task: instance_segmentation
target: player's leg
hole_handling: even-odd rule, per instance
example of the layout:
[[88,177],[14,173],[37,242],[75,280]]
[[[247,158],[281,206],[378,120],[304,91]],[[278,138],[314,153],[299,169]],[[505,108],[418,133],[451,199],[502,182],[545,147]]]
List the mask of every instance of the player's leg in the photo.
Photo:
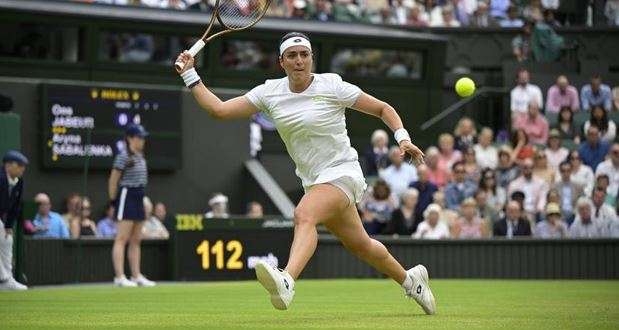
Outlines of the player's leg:
[[133,225],[129,240],[129,246],[128,255],[132,276],[131,280],[135,282],[141,286],[154,286],[155,282],[148,280],[141,272],[141,250],[142,230],[144,222],[142,221],[132,221]]
[[130,237],[133,226],[133,222],[129,220],[122,220],[118,222],[116,235],[112,251],[112,258],[115,274],[114,283],[119,286],[134,286],[136,284],[126,279],[124,267],[125,257],[125,248]]

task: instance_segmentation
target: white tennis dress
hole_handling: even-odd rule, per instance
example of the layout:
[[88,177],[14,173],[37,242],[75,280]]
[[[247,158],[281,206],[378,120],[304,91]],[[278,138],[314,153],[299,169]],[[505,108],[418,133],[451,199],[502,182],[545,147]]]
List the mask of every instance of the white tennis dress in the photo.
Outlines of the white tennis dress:
[[288,78],[266,80],[265,83],[254,88],[245,95],[250,102],[272,119],[275,126],[296,166],[296,174],[302,181],[302,185],[306,191],[313,185],[321,183],[331,183],[341,188],[346,193],[353,203],[359,202],[367,186],[358,159],[358,153],[351,145],[346,129],[345,116],[345,109],[353,105],[362,92],[360,88],[344,81],[336,74],[327,73],[323,74],[313,74],[313,81],[305,91],[296,94],[290,90]]

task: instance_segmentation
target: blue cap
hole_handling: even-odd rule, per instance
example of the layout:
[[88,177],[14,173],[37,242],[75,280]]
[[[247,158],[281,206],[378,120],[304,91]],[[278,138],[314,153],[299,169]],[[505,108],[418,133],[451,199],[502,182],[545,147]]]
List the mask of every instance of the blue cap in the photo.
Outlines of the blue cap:
[[138,124],[131,124],[127,126],[126,131],[126,135],[129,136],[138,136],[143,138],[149,135],[149,134],[143,126]]
[[13,162],[17,162],[21,165],[28,165],[29,162],[27,157],[22,154],[21,152],[14,150],[10,150],[5,153],[5,154],[2,159],[3,163]]

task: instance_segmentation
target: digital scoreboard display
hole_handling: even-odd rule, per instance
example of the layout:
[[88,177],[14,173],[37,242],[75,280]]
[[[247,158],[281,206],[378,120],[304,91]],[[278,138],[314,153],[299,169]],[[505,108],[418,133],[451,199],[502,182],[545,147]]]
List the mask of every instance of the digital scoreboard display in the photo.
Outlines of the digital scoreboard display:
[[110,169],[115,155],[125,149],[124,133],[126,126],[133,123],[143,125],[150,134],[147,138],[145,153],[149,169],[160,170],[173,170],[181,167],[181,95],[180,90],[126,87],[121,85],[110,87],[102,85],[83,85],[43,84],[42,89],[42,114],[43,164],[44,168],[83,169],[87,159],[90,169]]

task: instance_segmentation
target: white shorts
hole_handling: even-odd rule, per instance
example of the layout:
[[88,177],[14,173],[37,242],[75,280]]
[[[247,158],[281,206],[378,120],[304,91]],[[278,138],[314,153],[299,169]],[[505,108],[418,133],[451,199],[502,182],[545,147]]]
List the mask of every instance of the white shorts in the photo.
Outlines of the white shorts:
[[343,191],[353,205],[360,202],[367,187],[367,185],[358,161],[353,162],[348,162],[332,167],[323,170],[317,178],[306,185],[304,183],[304,189],[306,193],[312,185],[327,183],[334,185]]
[[360,202],[367,187],[365,180],[355,180],[354,178],[347,176],[343,176],[327,183],[334,185],[343,191],[347,196],[350,202],[354,205]]

